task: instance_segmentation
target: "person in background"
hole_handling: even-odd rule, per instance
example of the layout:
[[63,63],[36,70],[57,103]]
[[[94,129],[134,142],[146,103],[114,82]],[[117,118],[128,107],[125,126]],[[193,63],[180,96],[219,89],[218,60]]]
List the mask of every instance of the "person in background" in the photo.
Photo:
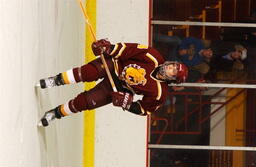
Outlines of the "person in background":
[[209,70],[210,68],[209,63],[213,56],[213,50],[204,44],[203,40],[193,37],[188,37],[181,39],[180,37],[176,36],[171,36],[160,34],[155,34],[154,37],[154,42],[159,42],[167,44],[170,49],[168,50],[170,50],[167,56],[167,60],[183,62],[190,69],[199,71],[202,75],[206,74]]
[[218,46],[214,46],[216,55],[212,62],[211,63],[211,68],[216,71],[222,71],[245,70],[247,62],[247,49],[242,45],[238,43],[221,41],[220,42],[216,42]]
[[209,69],[210,69],[209,62],[210,62],[212,57],[213,57],[213,52],[211,48],[206,48],[202,40],[192,37],[188,37],[183,39],[179,47],[178,52],[181,62],[188,66],[191,69],[196,70],[204,74],[208,73]]

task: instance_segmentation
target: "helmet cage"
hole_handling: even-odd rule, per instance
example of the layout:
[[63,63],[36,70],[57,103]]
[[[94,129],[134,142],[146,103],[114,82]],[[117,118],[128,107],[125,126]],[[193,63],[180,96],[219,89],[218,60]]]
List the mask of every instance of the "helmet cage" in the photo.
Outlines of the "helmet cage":
[[[188,71],[187,67],[183,64],[176,61],[167,61],[165,62],[161,65],[160,66],[159,72],[161,76],[163,76],[167,82],[178,82],[176,83],[184,82],[186,79],[188,75]],[[176,67],[177,73],[177,74],[172,76],[168,76],[166,70],[166,66],[170,65],[172,64]]]

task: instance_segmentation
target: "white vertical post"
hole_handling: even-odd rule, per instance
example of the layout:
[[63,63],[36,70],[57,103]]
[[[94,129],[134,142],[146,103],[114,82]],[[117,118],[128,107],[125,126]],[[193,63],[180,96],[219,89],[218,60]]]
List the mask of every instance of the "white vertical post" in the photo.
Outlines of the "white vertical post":
[[178,84],[172,83],[168,85],[171,86],[175,86],[190,87],[208,87],[223,88],[248,88],[255,89],[256,87],[256,85],[250,84],[229,84],[215,83],[217,84],[213,83],[182,83]]
[[194,145],[169,145],[153,144],[149,144],[148,147],[150,149],[186,149],[190,150],[188,149],[201,150],[226,150],[243,151],[256,151],[256,147],[247,147],[231,146],[210,146]]

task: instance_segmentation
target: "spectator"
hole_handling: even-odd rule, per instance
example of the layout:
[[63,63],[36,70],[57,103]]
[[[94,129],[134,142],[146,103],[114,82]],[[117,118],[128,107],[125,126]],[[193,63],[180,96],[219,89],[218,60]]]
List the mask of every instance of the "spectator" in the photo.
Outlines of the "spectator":
[[167,48],[168,46],[169,51],[166,57],[167,60],[174,61],[180,61],[178,57],[177,56],[177,51],[179,47],[180,43],[181,45],[182,39],[180,37],[176,36],[171,36],[165,35],[158,33],[159,34],[154,34],[154,42],[162,43],[168,45]]
[[180,60],[186,65],[192,69],[196,70],[202,73],[202,74],[206,74],[209,70],[210,66],[208,64],[210,61],[213,55],[213,53],[212,49],[208,48],[206,48],[202,41],[202,40],[192,37],[188,37],[188,38],[183,39],[179,47],[178,53],[179,55]]
[[180,61],[187,65],[190,69],[196,70],[200,72],[201,74],[205,74],[209,71],[210,65],[209,67],[209,63],[213,55],[213,54],[212,50],[208,47],[206,47],[202,40],[193,37],[189,37],[182,39],[180,37],[176,36],[170,36],[159,34],[155,35],[154,36],[154,41],[156,42],[160,42],[168,44],[168,47],[171,47],[169,54],[168,52],[167,60],[176,61]]
[[215,50],[216,55],[214,59],[211,64],[211,68],[216,71],[225,71],[240,70],[244,70],[247,58],[247,49],[243,46],[237,43],[221,41],[216,41],[213,47]]

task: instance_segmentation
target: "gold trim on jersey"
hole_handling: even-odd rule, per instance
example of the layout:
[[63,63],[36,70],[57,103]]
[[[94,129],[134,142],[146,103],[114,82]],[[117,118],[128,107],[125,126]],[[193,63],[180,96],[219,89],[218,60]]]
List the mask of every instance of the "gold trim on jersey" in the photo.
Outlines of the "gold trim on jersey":
[[152,113],[148,111],[147,110],[147,115],[151,115]]
[[125,49],[126,47],[127,46],[123,43],[121,43],[122,47],[119,51],[118,55],[114,58],[116,58],[120,57]]
[[114,66],[115,73],[118,77],[119,76],[118,71],[119,71],[118,64],[118,59],[112,59]]
[[140,115],[144,115],[146,112],[142,106],[141,105],[139,101],[136,103],[138,103],[140,107],[141,113]]
[[[161,98],[162,94],[162,89],[161,82],[166,82],[164,81],[159,80],[152,76],[152,73],[155,71],[152,71],[150,75],[151,78],[156,81],[158,90],[158,94],[156,98],[158,100]],[[159,93],[159,91],[160,91],[160,92]]]
[[155,110],[155,111],[159,109],[161,106],[162,105],[158,105]]
[[136,46],[138,47],[136,48],[141,49],[148,49],[148,47],[149,46],[140,44]]
[[110,54],[111,55],[113,55],[116,51],[118,48],[118,44],[115,44],[114,48]]
[[152,60],[154,63],[156,68],[158,66],[158,62],[156,58],[149,53],[147,53],[146,56]]
[[156,96],[156,100],[160,100],[160,99],[162,95],[162,89],[161,84],[158,80],[156,83],[157,83],[158,93],[157,98]]
[[[158,92],[156,99],[156,100],[160,100],[160,99],[162,95],[162,89],[160,81],[151,76],[152,72],[150,75],[150,77],[156,81]],[[155,68],[158,67],[158,63],[159,64],[156,58],[149,53],[147,53],[146,56],[151,59],[154,63],[155,64]]]

